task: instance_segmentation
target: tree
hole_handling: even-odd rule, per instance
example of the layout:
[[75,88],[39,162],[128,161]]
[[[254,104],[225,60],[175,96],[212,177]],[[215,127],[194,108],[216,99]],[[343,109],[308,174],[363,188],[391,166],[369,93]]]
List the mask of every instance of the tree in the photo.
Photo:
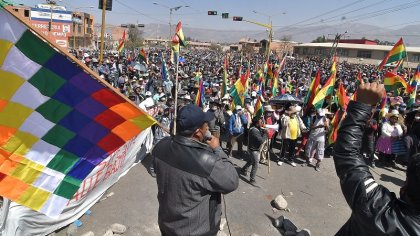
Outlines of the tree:
[[316,38],[316,39],[311,42],[313,43],[322,43],[327,42],[327,40],[325,36],[325,35],[321,36],[320,36]]
[[132,49],[143,46],[143,36],[142,38],[143,33],[138,27],[134,25],[130,25],[128,29],[127,36],[128,34],[128,39],[126,42],[126,46],[128,49]]
[[214,51],[221,52],[222,50],[222,48],[219,44],[213,43],[210,45],[210,49]]
[[283,41],[288,42],[292,40],[292,36],[290,35],[285,35],[279,40]]

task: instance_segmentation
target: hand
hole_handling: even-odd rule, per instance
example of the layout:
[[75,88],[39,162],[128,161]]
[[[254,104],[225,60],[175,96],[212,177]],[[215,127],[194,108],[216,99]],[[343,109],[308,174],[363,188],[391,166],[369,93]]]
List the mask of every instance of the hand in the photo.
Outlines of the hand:
[[209,140],[205,142],[214,150],[220,146],[219,140],[220,139],[214,136],[211,136],[213,137]]
[[379,84],[375,82],[373,83],[369,83],[361,84],[358,89],[357,92],[357,96],[356,101],[362,103],[368,104],[370,105],[374,105],[381,101],[382,97],[386,94],[385,89],[383,84]]

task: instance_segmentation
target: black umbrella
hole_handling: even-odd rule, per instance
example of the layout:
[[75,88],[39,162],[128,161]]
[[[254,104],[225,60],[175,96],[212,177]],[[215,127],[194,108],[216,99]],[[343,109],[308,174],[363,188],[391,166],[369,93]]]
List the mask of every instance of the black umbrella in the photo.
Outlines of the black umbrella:
[[289,94],[282,94],[282,95],[275,97],[269,100],[270,103],[275,104],[279,104],[294,103],[298,103],[302,104],[304,102],[301,99],[293,95]]

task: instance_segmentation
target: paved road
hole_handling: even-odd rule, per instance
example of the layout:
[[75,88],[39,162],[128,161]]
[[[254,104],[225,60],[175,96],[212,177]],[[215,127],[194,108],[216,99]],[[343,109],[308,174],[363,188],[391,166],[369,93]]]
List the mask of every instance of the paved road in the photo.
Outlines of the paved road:
[[[241,177],[239,188],[234,192],[225,196],[227,211],[227,216],[231,232],[233,236],[244,235],[248,236],[254,233],[260,235],[280,235],[276,228],[272,226],[271,219],[276,218],[282,215],[290,219],[300,228],[307,228],[311,230],[312,234],[317,236],[328,235],[334,235],[350,216],[350,210],[341,193],[332,158],[326,158],[321,168],[321,172],[317,172],[312,168],[299,165],[295,167],[285,164],[278,166],[272,161],[270,174],[268,174],[268,167],[261,164],[257,174],[257,186],[250,185],[246,178]],[[116,223],[120,223],[130,227],[125,235],[142,235],[149,236],[160,235],[157,223],[157,213],[158,207],[156,182],[148,173],[146,167],[149,162],[148,158],[135,167],[115,185],[109,189],[114,195],[106,200],[99,203],[92,207],[92,214],[81,218],[83,225],[78,231],[80,235],[90,230],[97,235],[103,235],[109,225]],[[382,184],[398,194],[405,178],[405,173],[403,169],[398,170],[381,168],[376,168],[371,171],[378,183]],[[282,211],[274,211],[269,202],[279,194],[283,194],[286,198],[290,212]],[[245,160],[231,158],[232,162],[239,167],[244,166]],[[65,235],[66,228],[56,234],[60,236]],[[228,232],[226,226],[224,232]]]

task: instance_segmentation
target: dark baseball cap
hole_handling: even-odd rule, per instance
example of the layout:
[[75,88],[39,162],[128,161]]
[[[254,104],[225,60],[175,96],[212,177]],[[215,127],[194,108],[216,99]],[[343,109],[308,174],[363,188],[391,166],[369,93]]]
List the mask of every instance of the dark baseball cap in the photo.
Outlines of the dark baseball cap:
[[214,114],[209,112],[203,112],[201,108],[193,104],[189,104],[183,107],[182,107],[176,120],[177,124],[177,133],[190,133],[194,132],[197,128],[201,127],[205,122],[209,122],[210,121],[214,118]]

